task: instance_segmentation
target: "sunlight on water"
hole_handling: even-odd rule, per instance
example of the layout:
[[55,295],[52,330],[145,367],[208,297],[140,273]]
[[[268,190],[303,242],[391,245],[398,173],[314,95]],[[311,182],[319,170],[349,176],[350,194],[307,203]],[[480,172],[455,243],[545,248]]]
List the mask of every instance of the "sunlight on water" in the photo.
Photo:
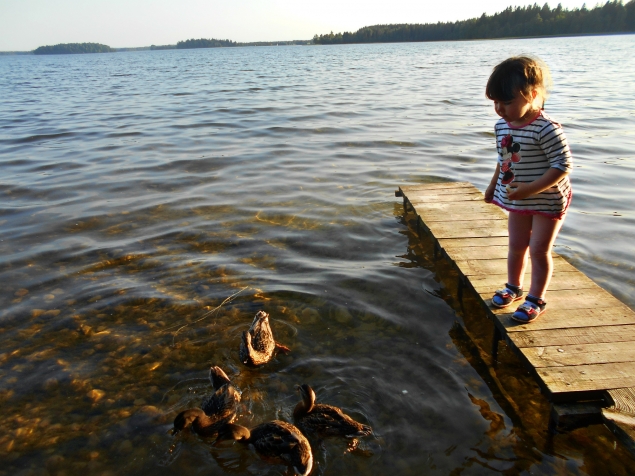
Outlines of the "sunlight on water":
[[[490,325],[477,311],[458,314],[450,272],[433,261],[431,246],[414,235],[394,190],[398,185],[443,180],[471,181],[483,191],[495,166],[493,127],[496,117],[483,92],[492,65],[509,55],[528,51],[542,56],[552,68],[555,86],[546,110],[563,124],[575,156],[574,201],[555,250],[630,306],[635,306],[632,189],[635,172],[635,68],[623,59],[635,54],[634,36],[319,47],[274,47],[117,53],[110,55],[0,57],[0,159],[2,166],[0,218],[0,332],[1,474],[283,474],[286,468],[268,464],[243,447],[212,443],[187,432],[176,437],[168,433],[177,412],[198,405],[213,390],[207,377],[210,365],[220,365],[243,393],[239,423],[249,426],[274,418],[290,421],[298,397],[293,386],[309,382],[323,402],[337,405],[375,430],[350,454],[342,440],[315,444],[316,474],[628,474],[635,463],[606,428],[598,425],[555,436],[547,433],[549,406],[533,379],[505,347],[494,371],[476,348],[489,349]],[[237,358],[240,336],[260,308],[270,313],[276,340],[292,349],[258,370],[244,367]]]

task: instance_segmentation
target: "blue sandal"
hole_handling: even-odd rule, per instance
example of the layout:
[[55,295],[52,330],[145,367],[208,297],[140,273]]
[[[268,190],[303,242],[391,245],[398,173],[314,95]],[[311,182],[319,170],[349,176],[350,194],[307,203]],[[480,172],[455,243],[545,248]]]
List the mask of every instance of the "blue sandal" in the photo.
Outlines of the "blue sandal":
[[524,294],[522,288],[515,286],[506,283],[505,288],[497,290],[491,300],[492,305],[497,308],[503,308],[507,307],[513,303],[513,302],[522,298]]
[[523,323],[530,323],[539,317],[545,310],[547,303],[543,300],[530,295],[528,295],[524,303],[520,305],[511,317],[515,321]]

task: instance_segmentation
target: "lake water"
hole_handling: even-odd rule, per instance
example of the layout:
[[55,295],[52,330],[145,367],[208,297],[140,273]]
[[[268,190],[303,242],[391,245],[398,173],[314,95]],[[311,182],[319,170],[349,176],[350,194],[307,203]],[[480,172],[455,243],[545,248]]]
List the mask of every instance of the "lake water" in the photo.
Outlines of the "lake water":
[[[308,382],[323,402],[337,405],[375,430],[354,453],[345,453],[345,443],[335,440],[315,445],[316,474],[629,474],[634,461],[606,428],[599,425],[553,436],[546,429],[549,406],[532,379],[507,348],[502,349],[498,368],[491,369],[466,335],[452,293],[431,256],[429,243],[419,243],[394,192],[398,185],[443,180],[470,181],[483,191],[496,165],[493,126],[497,118],[483,91],[492,66],[511,54],[538,53],[552,68],[554,89],[545,109],[564,126],[575,157],[573,204],[555,250],[631,307],[635,306],[633,185],[635,177],[635,64],[635,36],[592,37],[463,42],[153,51],[77,56],[0,56],[0,283],[0,401],[3,417],[0,423],[0,474],[283,474],[284,467],[266,464],[244,447],[216,446],[192,434],[168,435],[175,415],[210,393],[208,366],[221,365],[244,393],[240,422],[249,426],[273,418],[289,420],[297,398],[293,385]],[[240,335],[260,308],[270,313],[277,340],[293,349],[261,369],[247,369],[237,360]],[[469,331],[477,342],[489,332],[484,316]]]

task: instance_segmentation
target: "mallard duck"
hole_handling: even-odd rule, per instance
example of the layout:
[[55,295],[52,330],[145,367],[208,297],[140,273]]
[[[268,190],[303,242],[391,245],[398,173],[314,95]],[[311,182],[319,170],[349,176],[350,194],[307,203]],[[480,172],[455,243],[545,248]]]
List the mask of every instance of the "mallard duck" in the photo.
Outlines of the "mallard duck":
[[202,436],[210,437],[217,436],[219,430],[227,424],[226,420],[218,415],[207,416],[201,408],[192,408],[184,411],[178,414],[174,421],[173,435],[191,426],[196,433]]
[[210,370],[210,379],[216,392],[203,401],[201,409],[189,409],[182,412],[175,418],[174,423],[173,434],[181,431],[190,426],[197,433],[203,436],[216,436],[221,427],[236,420],[241,396],[240,392],[235,388],[223,370],[217,366],[213,366]]
[[311,473],[313,462],[313,457],[310,445],[308,441],[298,428],[291,424],[283,421],[275,420],[258,425],[250,430],[244,426],[233,424],[226,424],[219,433],[218,440],[231,439],[253,445],[257,452],[267,459],[280,460],[294,469],[295,474],[305,476]]
[[286,353],[290,351],[289,348],[275,342],[269,322],[269,314],[261,310],[256,315],[249,330],[242,333],[242,337],[239,354],[240,360],[245,364],[255,366],[263,365],[270,361],[276,348],[281,350]]
[[201,407],[207,416],[217,415],[221,415],[225,418],[227,423],[232,423],[235,419],[238,411],[238,407],[241,400],[241,394],[231,382],[229,378],[223,370],[217,366],[211,366],[209,377],[215,392],[211,395],[206,397],[202,403]]
[[307,384],[297,385],[296,388],[301,395],[302,399],[296,406],[293,413],[295,423],[303,432],[308,433],[316,434],[321,437],[335,436],[339,436],[347,438],[353,438],[365,436],[371,434],[372,430],[370,426],[362,424],[354,420],[343,412],[340,408],[334,406],[323,404],[315,404],[316,395],[312,388]]

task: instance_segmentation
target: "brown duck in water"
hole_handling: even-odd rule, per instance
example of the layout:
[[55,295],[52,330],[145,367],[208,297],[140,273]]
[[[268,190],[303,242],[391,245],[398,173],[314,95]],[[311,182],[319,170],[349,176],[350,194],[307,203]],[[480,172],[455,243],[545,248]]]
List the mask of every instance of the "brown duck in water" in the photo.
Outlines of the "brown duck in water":
[[231,383],[224,371],[220,367],[214,366],[210,370],[210,379],[216,391],[204,400],[201,409],[189,409],[182,412],[175,418],[173,433],[181,431],[190,426],[198,435],[211,437],[217,436],[219,430],[225,425],[233,422],[236,418],[241,397],[240,393]]
[[174,434],[191,426],[194,432],[202,436],[212,437],[217,436],[220,429],[228,423],[222,418],[220,418],[216,415],[208,416],[202,409],[194,408],[181,412],[175,419],[173,432]]
[[241,393],[231,382],[229,378],[223,370],[217,366],[210,367],[210,373],[209,377],[212,385],[216,392],[205,398],[201,406],[203,410],[208,416],[215,415],[221,415],[230,423],[235,420],[238,409],[241,399]]
[[269,314],[261,310],[256,315],[249,330],[242,333],[242,337],[239,354],[241,362],[247,365],[257,366],[265,364],[270,361],[273,356],[275,349],[277,348],[286,353],[290,351],[290,349],[282,345],[275,342],[269,322]]
[[278,420],[274,420],[249,429],[241,425],[231,424],[225,425],[219,433],[218,440],[231,439],[253,445],[257,452],[266,459],[272,459],[276,462],[279,461],[293,468],[295,474],[305,476],[311,473],[313,462],[313,457],[310,445],[307,439],[294,425]]
[[[354,439],[355,438],[369,435],[372,431],[371,427],[360,423],[354,420],[343,412],[340,408],[329,405],[315,403],[316,397],[315,393],[311,387],[306,384],[296,386],[296,388],[301,395],[302,399],[296,406],[293,413],[295,423],[304,433],[315,434],[321,437],[337,436]],[[352,449],[357,446],[355,443]]]

